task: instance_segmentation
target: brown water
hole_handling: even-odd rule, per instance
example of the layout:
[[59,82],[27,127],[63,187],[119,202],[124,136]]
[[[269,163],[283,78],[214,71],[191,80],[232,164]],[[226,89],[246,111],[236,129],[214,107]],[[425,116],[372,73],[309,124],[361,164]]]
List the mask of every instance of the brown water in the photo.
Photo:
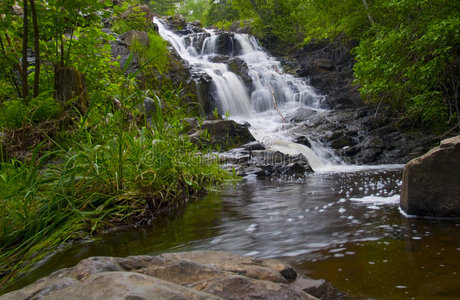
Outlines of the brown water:
[[313,278],[324,278],[354,298],[399,299],[460,299],[460,221],[451,221],[408,219],[400,214],[398,207],[401,171],[380,169],[347,173],[316,174],[299,181],[256,181],[223,188],[220,193],[211,194],[171,216],[164,218],[153,228],[115,232],[101,236],[95,241],[76,244],[51,256],[39,266],[8,289],[17,288],[61,268],[71,266],[86,257],[97,255],[119,256],[208,249],[227,251],[243,255],[279,258],[290,263]]

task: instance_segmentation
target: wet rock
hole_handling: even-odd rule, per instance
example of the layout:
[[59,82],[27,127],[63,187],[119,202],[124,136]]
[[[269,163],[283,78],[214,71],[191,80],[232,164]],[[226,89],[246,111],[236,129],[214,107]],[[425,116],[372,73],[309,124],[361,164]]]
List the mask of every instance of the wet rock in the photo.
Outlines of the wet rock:
[[223,55],[233,55],[235,51],[237,43],[234,39],[234,34],[230,32],[219,32],[216,42],[215,47],[215,53]]
[[230,59],[229,59],[227,63],[230,71],[234,73],[239,76],[247,88],[250,90],[252,89],[252,78],[249,74],[249,70],[247,65],[245,61],[238,57],[234,57]]
[[190,35],[190,37],[187,37],[184,39],[186,47],[187,46],[193,46],[197,53],[201,53],[205,41],[209,36],[210,38],[210,34],[206,32],[202,33],[201,32],[199,33],[195,33]]
[[302,176],[306,173],[310,171],[302,165],[298,163],[293,163],[288,165],[281,170],[281,174],[285,176],[297,177]]
[[261,150],[265,150],[265,146],[263,146],[260,142],[256,141],[254,141],[249,143],[248,143],[242,146],[245,150],[254,151]]
[[270,175],[269,172],[267,172],[262,168],[254,166],[250,166],[246,168],[239,174],[243,174],[243,176],[248,176],[253,175],[257,177],[258,178],[264,178],[268,176],[266,175]]
[[327,95],[326,100],[323,104],[330,108],[351,108],[363,106],[363,102],[357,90],[357,88],[353,83],[353,70],[354,60],[350,52],[353,47],[356,46],[356,42],[347,43],[340,41],[329,42],[328,40],[316,43],[311,43],[306,45],[294,55],[294,59],[298,64],[296,75],[302,77],[308,77],[312,86],[318,90],[321,94]]
[[331,148],[336,149],[341,149],[348,146],[348,147],[353,145],[353,142],[351,136],[347,135],[340,135],[340,136],[334,139],[331,143]]
[[164,254],[159,256],[133,256],[125,258],[105,257],[93,257],[83,260],[74,267],[60,270],[31,284],[19,290],[5,294],[0,299],[134,299],[317,299],[302,290],[302,286],[298,287],[288,283],[299,276],[293,268],[277,260],[263,260],[250,257],[242,257],[228,253],[209,251]]
[[248,152],[250,156],[247,161],[232,166],[237,170],[237,174],[244,176],[253,175],[260,179],[271,177],[280,178],[299,178],[313,172],[307,159],[301,154],[295,156],[284,154],[278,151],[264,150],[255,150]]
[[291,122],[305,122],[307,121],[318,114],[318,112],[310,108],[305,107],[301,107],[298,109],[293,113],[287,115],[286,118],[288,120]]
[[256,140],[249,131],[249,124],[240,124],[231,120],[206,120],[190,134],[190,140],[195,144],[201,147],[206,147],[210,146],[216,149],[230,149]]
[[[425,152],[429,149],[435,139],[433,135],[424,133],[406,132],[395,127],[392,120],[382,112],[376,115],[374,108],[365,108],[329,111],[317,111],[306,108],[300,108],[295,112],[289,115],[290,119],[298,123],[291,131],[309,141],[309,148],[312,142],[319,142],[333,149],[336,155],[346,162],[357,164],[400,163],[404,163],[417,156],[420,151]],[[300,139],[298,143],[304,144]]]
[[245,61],[239,57],[233,57],[226,55],[214,55],[209,58],[211,62],[219,63],[223,63],[228,65],[229,70],[239,76],[248,89],[248,90],[252,90],[252,79],[249,73],[249,69]]
[[413,160],[406,164],[403,173],[403,181],[401,195],[401,207],[407,214],[412,215],[438,217],[449,217],[460,218],[460,135],[441,141],[441,144],[424,155]]
[[307,137],[305,136],[301,136],[297,137],[294,141],[296,143],[304,145],[311,148],[311,143]]
[[317,280],[301,276],[296,279],[296,281],[291,284],[302,290],[308,293],[313,296],[317,297],[322,300],[328,300],[343,299],[347,296],[335,287],[332,284],[321,279]]
[[202,27],[202,24],[200,20],[196,20],[192,22],[191,21],[191,25],[198,27]]

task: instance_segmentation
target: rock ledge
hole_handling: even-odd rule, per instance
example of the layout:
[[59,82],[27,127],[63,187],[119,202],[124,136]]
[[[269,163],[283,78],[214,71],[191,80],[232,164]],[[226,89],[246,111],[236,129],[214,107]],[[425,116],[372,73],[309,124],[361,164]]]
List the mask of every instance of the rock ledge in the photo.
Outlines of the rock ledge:
[[[288,265],[276,260],[269,259],[263,260],[250,257],[242,257],[228,253],[211,251],[192,252],[163,254],[158,256],[133,256],[124,258],[108,257],[92,257],[82,260],[75,267],[62,269],[19,290],[8,293],[0,297],[1,300],[14,299],[170,299],[284,299],[288,300],[303,299],[318,299],[306,293],[303,288],[312,284],[305,284],[306,280],[316,281],[301,276]],[[319,295],[323,299],[331,296]]]

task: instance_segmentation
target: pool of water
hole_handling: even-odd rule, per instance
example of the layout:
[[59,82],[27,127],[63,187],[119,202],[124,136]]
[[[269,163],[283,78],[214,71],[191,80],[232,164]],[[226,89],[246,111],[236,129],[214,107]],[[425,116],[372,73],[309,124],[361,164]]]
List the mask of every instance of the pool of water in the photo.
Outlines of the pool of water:
[[93,255],[122,256],[196,250],[219,250],[265,258],[278,258],[291,264],[299,270],[314,278],[325,278],[353,298],[402,299],[454,299],[460,297],[460,221],[409,219],[399,213],[399,195],[401,183],[401,169],[380,167],[372,169],[337,173],[323,173],[311,175],[302,180],[284,181],[271,180],[246,182],[224,188],[218,193],[210,194],[203,199],[190,204],[185,208],[159,220],[154,227],[114,232],[103,235],[96,240],[76,244],[54,254],[9,288],[17,288],[61,268],[72,266],[82,259]]

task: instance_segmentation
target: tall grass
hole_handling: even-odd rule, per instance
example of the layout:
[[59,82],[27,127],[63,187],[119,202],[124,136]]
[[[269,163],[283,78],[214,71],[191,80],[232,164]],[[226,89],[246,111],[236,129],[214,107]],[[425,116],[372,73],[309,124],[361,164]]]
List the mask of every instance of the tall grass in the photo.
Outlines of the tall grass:
[[[161,72],[167,69],[168,63],[166,44],[157,34],[149,33],[149,45],[145,47],[135,41],[132,50],[143,64],[136,72],[126,75],[126,69],[134,56],[129,57],[124,70],[117,72],[106,65],[102,71],[107,72],[113,82],[98,81],[98,86],[89,91],[90,105],[85,115],[79,115],[78,111],[62,111],[50,96],[45,95],[26,105],[19,101],[11,100],[0,106],[0,127],[22,132],[35,130],[40,133],[35,140],[43,141],[33,149],[33,154],[22,160],[4,159],[3,133],[0,142],[0,287],[31,267],[34,263],[67,241],[88,237],[109,227],[121,224],[148,224],[162,208],[181,204],[192,196],[210,189],[233,177],[219,167],[217,160],[204,159],[205,150],[197,149],[182,133],[184,124],[183,119],[188,116],[191,103],[184,105],[179,91],[171,90],[164,92],[160,97],[148,90],[141,90],[137,84],[136,76],[141,70],[149,72]],[[40,122],[59,116],[59,120],[49,126],[60,125],[52,134],[40,129]],[[147,99],[153,103],[152,111],[146,112],[144,103]],[[144,15],[140,14],[133,22],[140,21]],[[147,83],[145,88],[155,88]]]
[[70,240],[89,236],[105,228],[119,224],[139,224],[149,223],[159,209],[181,204],[193,195],[209,189],[231,178],[228,174],[220,168],[216,161],[205,160],[187,138],[180,135],[180,115],[163,115],[161,99],[153,95],[157,102],[151,122],[145,119],[139,123],[121,110],[108,114],[90,129],[75,133],[70,147],[63,147],[57,142],[54,151],[39,155],[40,146],[36,150],[30,161],[9,161],[0,164],[0,267],[1,285],[5,283],[58,246]]

